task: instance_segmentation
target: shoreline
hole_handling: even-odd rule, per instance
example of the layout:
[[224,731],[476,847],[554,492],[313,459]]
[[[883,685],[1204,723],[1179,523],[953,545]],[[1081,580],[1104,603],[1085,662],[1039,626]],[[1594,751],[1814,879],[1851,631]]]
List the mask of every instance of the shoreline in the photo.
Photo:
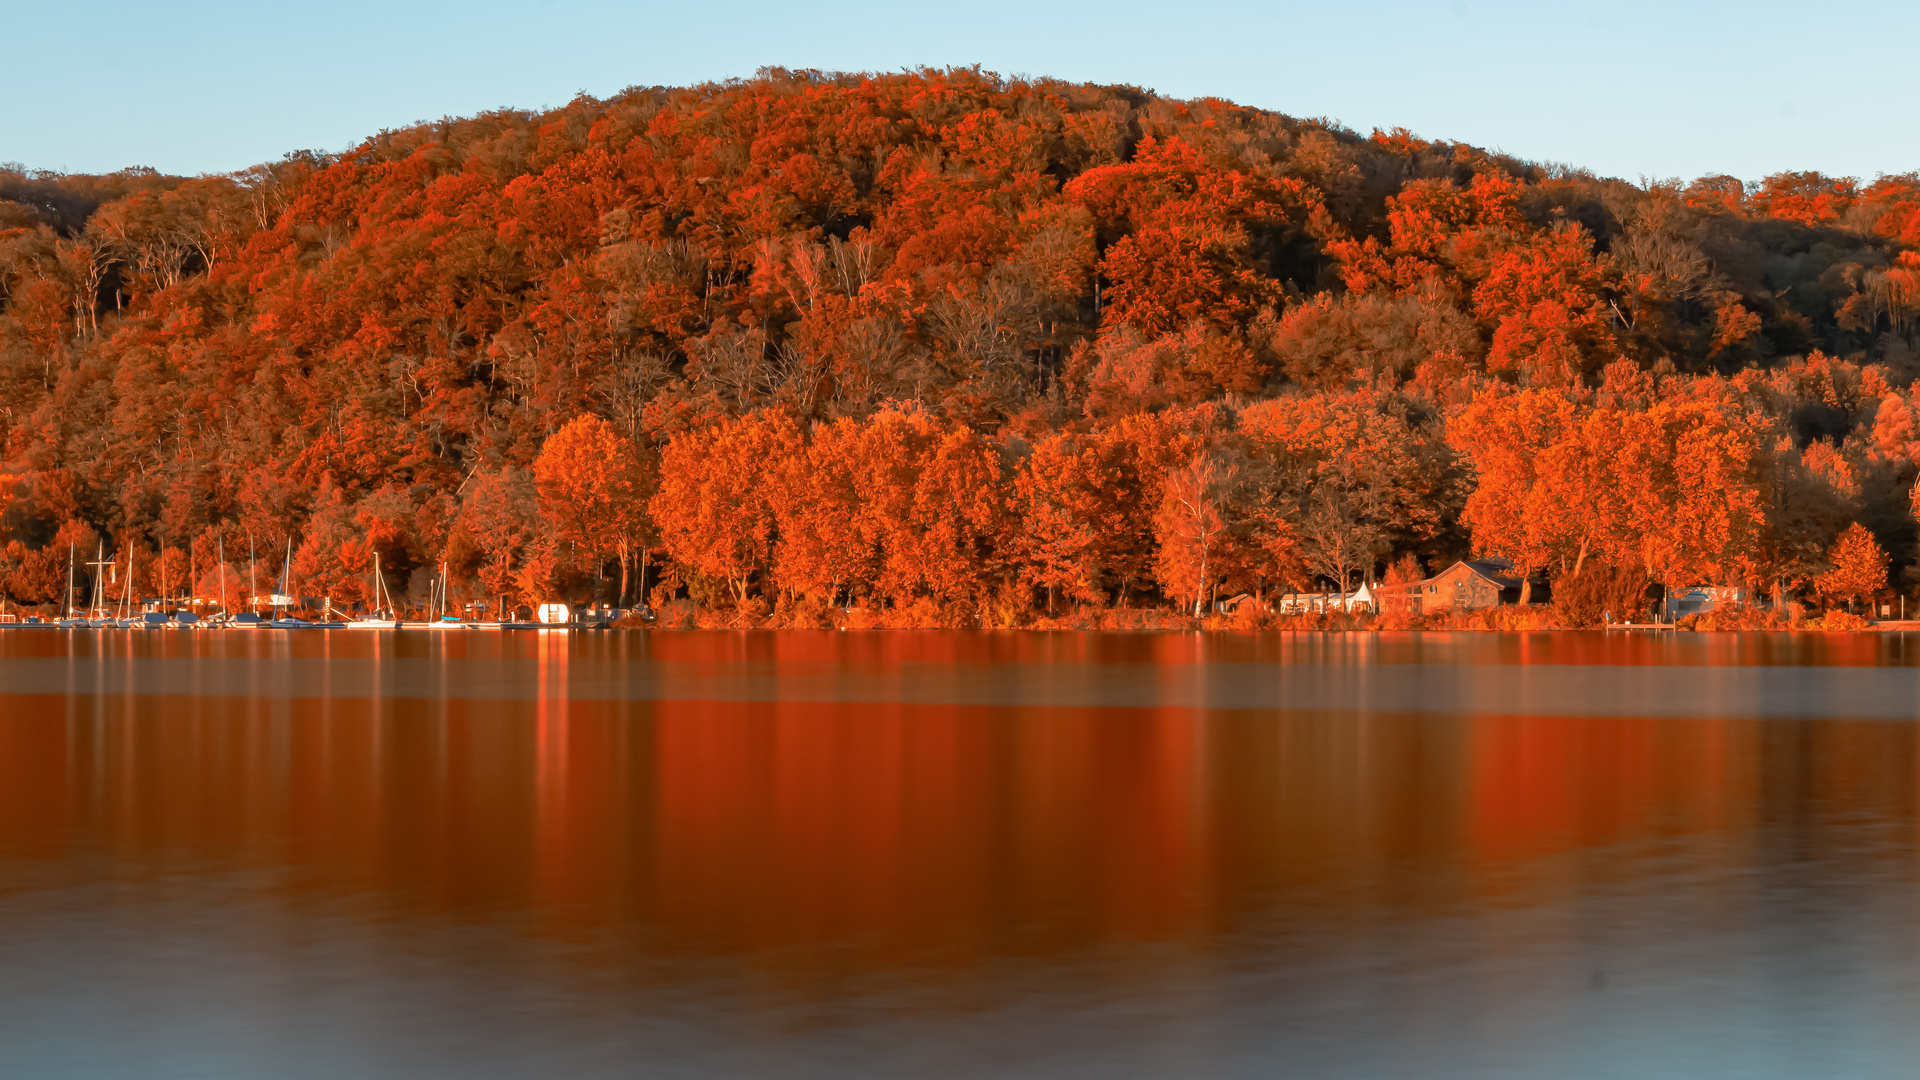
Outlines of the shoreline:
[[[1053,617],[984,619],[950,608],[944,613],[915,608],[745,613],[698,609],[680,602],[648,620],[630,616],[616,621],[539,624],[474,620],[455,628],[420,624],[370,626],[244,627],[255,633],[270,629],[419,630],[442,634],[452,630],[518,632],[533,630],[589,633],[610,630],[685,631],[754,631],[889,632],[962,631],[1165,633],[1563,633],[1682,634],[1705,633],[1920,633],[1920,618],[1871,621],[1842,613],[1788,621],[1767,612],[1735,612],[1722,622],[1695,615],[1674,623],[1616,623],[1572,627],[1556,623],[1549,609],[1506,607],[1429,617],[1328,613],[1277,616],[1264,613],[1240,613],[1195,617],[1154,609],[1106,609]],[[236,629],[216,624],[106,627],[64,627],[49,622],[0,622],[0,632],[15,630],[135,629],[168,633]]]

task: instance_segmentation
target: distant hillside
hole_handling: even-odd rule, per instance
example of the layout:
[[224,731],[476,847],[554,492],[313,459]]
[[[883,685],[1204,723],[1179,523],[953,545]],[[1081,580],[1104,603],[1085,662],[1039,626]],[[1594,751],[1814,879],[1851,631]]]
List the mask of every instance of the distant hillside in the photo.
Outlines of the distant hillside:
[[[354,595],[373,550],[401,579],[446,560],[460,590],[490,601],[592,591],[594,580],[655,563],[647,583],[736,604],[832,599],[984,609],[990,592],[1020,611],[1067,595],[1102,604],[1361,579],[1411,554],[1431,565],[1477,549],[1562,577],[1594,560],[1664,578],[1815,589],[1841,525],[1856,518],[1907,563],[1920,410],[1908,389],[1920,367],[1920,178],[1860,180],[1801,173],[1642,186],[1393,131],[1369,135],[1213,100],[1171,101],[1132,88],[1010,81],[970,69],[876,76],[776,71],[740,83],[632,90],[538,114],[507,111],[383,132],[339,155],[303,153],[232,176],[185,179],[139,171],[89,178],[0,169],[0,435],[8,468],[4,592],[38,602],[69,541],[140,552],[135,569],[202,577],[214,549],[275,551],[294,535],[307,591]],[[796,547],[811,527],[792,505],[739,509],[752,540],[729,562],[702,553],[728,521],[673,522],[673,504],[768,478],[668,475],[714,459],[721,432],[787,424],[755,453],[804,457],[829,428],[920,433],[844,454],[934,453],[951,435],[978,447],[995,509],[943,551],[964,573],[910,575],[946,509],[915,525],[851,503],[828,516],[861,521],[845,564]],[[600,546],[541,512],[535,462],[550,435],[584,414],[599,417],[636,457],[631,536]],[[1666,416],[1661,453],[1577,497],[1615,508],[1577,531],[1535,521],[1574,487],[1529,463],[1638,452],[1575,447],[1592,416]],[[1171,471],[1217,468],[1186,479],[1221,518],[1216,539],[1166,521]],[[1715,476],[1750,496],[1701,508],[1686,481]],[[1674,477],[1661,508],[1627,507],[1664,469]],[[1686,457],[1700,440],[1744,448],[1707,464]]]

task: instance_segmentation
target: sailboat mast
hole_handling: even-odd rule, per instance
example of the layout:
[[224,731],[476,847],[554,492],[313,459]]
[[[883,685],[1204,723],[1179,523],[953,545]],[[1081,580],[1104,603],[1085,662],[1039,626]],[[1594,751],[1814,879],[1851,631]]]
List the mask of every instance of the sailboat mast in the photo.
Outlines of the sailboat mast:
[[223,614],[227,614],[226,601],[227,597],[226,590],[226,564],[224,558],[224,538],[220,536],[217,540],[217,554],[220,564],[220,606]]
[[90,601],[89,620],[101,616],[104,602],[103,588],[105,580],[104,540],[97,540],[96,561],[91,565],[94,572]]
[[389,605],[384,584],[384,577],[381,569],[379,552],[375,549],[374,556],[376,579],[376,593],[374,602],[377,609],[385,611]]
[[73,601],[74,577],[74,544],[70,542],[69,549],[69,570],[67,582],[65,609],[62,617],[70,618],[73,613],[72,605]]
[[287,592],[290,582],[291,540],[290,533],[287,541],[285,558],[283,562],[283,572],[275,602],[275,609],[276,619],[280,614],[280,608],[289,594]]

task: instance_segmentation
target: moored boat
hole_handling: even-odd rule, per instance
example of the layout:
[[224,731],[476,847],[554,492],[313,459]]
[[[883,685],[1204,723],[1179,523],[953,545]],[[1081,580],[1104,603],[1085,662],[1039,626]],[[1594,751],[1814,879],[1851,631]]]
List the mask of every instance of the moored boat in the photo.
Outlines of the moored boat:
[[345,628],[349,625],[345,621],[322,620],[317,621],[306,620],[291,616],[285,616],[271,620],[264,624],[264,628],[282,630],[333,629]]
[[400,629],[404,623],[396,616],[390,593],[385,586],[379,551],[374,551],[375,585],[375,603],[382,605],[366,617],[347,621],[346,628],[386,630]]
[[57,620],[57,626],[64,629],[82,629],[89,628],[88,620],[77,615],[74,606],[74,545],[69,543],[69,563],[65,596],[62,608],[63,616]]

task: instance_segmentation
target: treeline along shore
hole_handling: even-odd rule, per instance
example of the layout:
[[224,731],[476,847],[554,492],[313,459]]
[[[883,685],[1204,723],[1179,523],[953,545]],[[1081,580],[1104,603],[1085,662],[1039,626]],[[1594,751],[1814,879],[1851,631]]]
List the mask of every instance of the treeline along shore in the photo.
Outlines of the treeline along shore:
[[[1438,625],[1581,626],[1673,615],[1676,592],[1717,598],[1688,618],[1711,625],[1850,625],[1911,598],[1920,404],[1920,177],[1777,176],[1628,182],[1395,131],[1366,134],[1215,100],[1173,101],[1132,87],[1012,80],[965,69],[877,75],[774,70],[724,85],[638,88],[540,113],[503,111],[385,131],[341,153],[300,153],[232,175],[180,178],[135,168],[102,177],[0,169],[0,598],[13,609],[54,608],[104,574],[142,596],[234,599],[235,584],[270,574],[343,610],[375,604],[381,572],[399,603],[510,610],[556,600],[645,610],[671,626]],[[1483,560],[1514,585],[1490,606],[1428,588],[1463,560]]]

